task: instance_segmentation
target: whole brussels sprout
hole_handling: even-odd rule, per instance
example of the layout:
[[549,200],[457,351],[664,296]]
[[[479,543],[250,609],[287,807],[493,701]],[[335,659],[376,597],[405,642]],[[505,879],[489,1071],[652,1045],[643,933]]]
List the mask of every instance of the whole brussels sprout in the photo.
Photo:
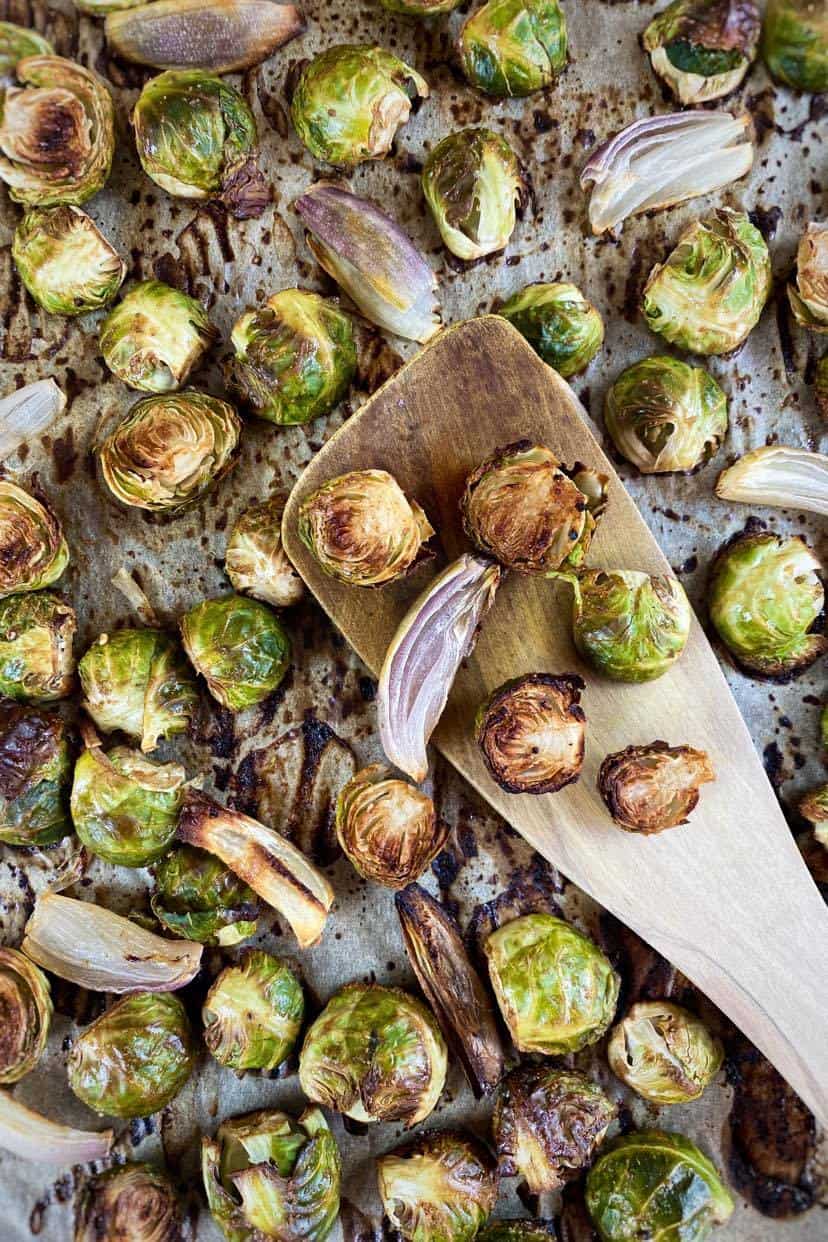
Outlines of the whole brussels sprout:
[[335,477],[304,498],[299,507],[298,534],[324,571],[342,583],[359,586],[378,586],[404,575],[424,556],[423,546],[435,532],[418,503],[406,496],[393,476],[384,470],[368,469],[351,472]]
[[214,1220],[229,1242],[252,1242],[256,1239],[272,1238],[280,1242],[324,1242],[336,1222],[340,1206],[341,1163],[337,1144],[320,1109],[310,1107],[296,1121],[280,1111],[261,1111],[221,1123],[215,1139],[202,1139],[202,1173],[208,1205]]
[[699,1098],[721,1067],[724,1055],[722,1046],[701,1021],[685,1009],[667,1001],[643,1001],[633,1005],[621,1021],[614,1027],[607,1048],[607,1056],[611,1070],[629,1087],[643,1098],[658,1104],[682,1103]]
[[255,934],[260,904],[255,893],[214,855],[191,845],[183,845],[170,850],[157,864],[154,871],[156,887],[151,899],[152,912],[162,925],[175,936],[209,945],[230,947]]
[[625,830],[648,835],[684,824],[698,803],[701,784],[715,781],[715,773],[706,752],[685,745],[673,747],[658,740],[643,746],[630,746],[605,758],[599,770],[598,779],[599,791],[615,823]]
[[19,592],[35,591],[51,585],[62,575],[69,561],[69,550],[57,517],[42,501],[8,479],[0,479],[0,598]]
[[602,1089],[580,1072],[546,1066],[521,1066],[510,1073],[502,1083],[492,1119],[494,1141],[502,1176],[521,1176],[532,1194],[538,1195],[556,1190],[590,1164],[618,1110]]
[[179,389],[218,336],[204,309],[196,299],[158,280],[146,280],[132,287],[101,324],[99,340],[100,350],[106,364],[113,373],[131,388],[152,393],[163,393]]
[[551,915],[540,913],[521,916],[500,927],[487,938],[484,947],[493,989],[516,1048],[522,1052],[539,1052],[553,1057],[569,1054],[597,1041],[612,1023],[619,992],[619,980],[608,960],[593,942],[565,922]]
[[315,159],[343,167],[352,167],[364,160],[382,158],[389,152],[398,128],[408,120],[413,103],[429,95],[428,84],[416,71],[396,56],[380,47],[342,44],[331,47],[305,64],[291,100],[291,116],[297,134]]
[[728,429],[728,399],[713,377],[704,369],[665,355],[654,355],[633,363],[618,376],[608,391],[605,404],[605,426],[618,452],[645,474],[695,471],[718,451]]
[[586,726],[586,717],[580,705],[580,693],[584,687],[583,679],[573,674],[558,675],[534,673],[508,681],[494,691],[478,709],[475,720],[475,738],[490,774],[505,792],[535,794],[554,793],[578,779],[583,764]]
[[68,1057],[68,1075],[70,1088],[82,1102],[99,1114],[122,1118],[144,1117],[159,1111],[179,1093],[194,1068],[196,1056],[190,1025],[182,1002],[170,993],[139,992],[123,997],[108,1009],[75,1040]]
[[99,230],[91,218],[78,206],[59,204],[52,207],[28,210],[17,226],[12,245],[12,255],[20,278],[35,301],[49,313],[70,316],[101,309],[115,296],[126,274],[126,266],[118,253]]
[[459,50],[463,71],[470,84],[490,95],[504,97],[523,97],[550,85],[567,63],[567,31],[565,15],[557,0],[489,0],[470,15],[462,27],[459,36]]
[[32,56],[53,56],[54,49],[47,39],[32,29],[28,29],[6,21],[0,21],[0,83],[5,86],[13,81],[14,69],[18,62]]
[[762,522],[751,517],[744,528],[721,548],[712,565],[708,601],[710,617],[719,637],[738,666],[750,675],[775,680],[788,680],[809,667],[828,649],[828,638],[810,631],[822,612],[825,604],[821,563],[800,536],[784,537],[767,530]]
[[808,226],[799,244],[797,255],[797,284],[788,284],[788,294],[793,314],[800,325],[818,333],[828,333],[828,223],[812,222]]
[[394,777],[390,769],[381,764],[374,764],[360,771],[341,789],[336,802],[335,824],[337,837],[341,848],[360,875],[393,889],[402,889],[417,879],[442,849],[448,834],[448,824],[437,815],[432,798],[407,781]]
[[698,104],[728,95],[740,85],[756,56],[761,24],[760,14],[754,0],[674,0],[649,23],[643,34],[643,46],[649,54],[653,71],[664,80],[681,104]]
[[565,379],[583,371],[600,349],[604,339],[604,325],[600,314],[575,285],[564,282],[547,283],[539,282],[527,286],[513,295],[496,311],[515,327],[543,360]]
[[0,695],[19,701],[49,701],[59,699],[69,694],[72,687],[74,670],[73,645],[77,624],[74,610],[57,595],[49,590],[10,596],[0,600]]
[[126,417],[106,438],[98,451],[102,476],[113,496],[126,505],[153,511],[176,510],[196,501],[214,486],[233,466],[242,424],[231,405],[208,394],[187,388],[179,393],[152,396],[138,400]]
[[0,1015],[2,1015],[3,1031],[0,1043],[0,1083],[4,1086],[18,1082],[37,1065],[46,1047],[53,1010],[48,979],[38,967],[19,951],[10,948],[0,947]]
[[772,286],[770,258],[765,240],[745,214],[721,207],[687,226],[665,263],[655,265],[646,283],[643,295],[643,313],[649,327],[670,342],[691,352],[706,355],[729,353],[741,345],[758,322]]
[[56,713],[0,699],[0,842],[21,846],[43,846],[61,839],[72,831],[68,802],[68,792],[72,769],[71,752],[64,720]]
[[762,53],[771,75],[777,80],[800,91],[821,92],[828,90],[828,13],[820,0],[768,0],[763,28]]
[[458,131],[441,140],[427,156],[422,175],[423,191],[445,245],[455,255],[464,260],[474,260],[503,249],[514,231],[517,211],[524,209],[529,192],[524,170],[516,153],[503,137],[482,126]]
[[334,1109],[359,1122],[404,1121],[409,1129],[423,1120],[433,1111],[444,1086],[447,1064],[447,1050],[438,1025],[429,1010],[420,1001],[401,990],[373,984],[350,983],[334,994],[307,1032],[300,1057],[299,1077],[302,1090],[310,1100]]
[[238,1071],[253,1069],[272,1070],[277,1068],[293,1050],[304,1018],[304,998],[301,985],[292,970],[280,959],[260,950],[249,950],[239,964],[225,967],[211,986],[202,1009],[205,1045],[218,1063]]
[[278,688],[291,664],[291,643],[287,632],[274,612],[264,604],[237,594],[231,594],[216,599],[206,600],[189,610],[181,620],[181,631],[184,648],[196,671],[205,678],[210,693],[225,707],[235,712],[257,704]]
[[168,1174],[143,1163],[128,1162],[123,1165],[111,1168],[93,1178],[85,1184],[78,1199],[75,1217],[74,1242],[179,1242],[186,1237],[183,1209]]
[[330,301],[314,293],[299,289],[286,289],[271,296],[261,307],[245,311],[232,328],[231,341],[236,355],[228,365],[228,378],[243,400],[258,416],[280,425],[303,424],[329,412],[346,396],[358,364],[351,317]]
[[281,496],[274,496],[261,504],[249,506],[236,520],[229,535],[225,555],[225,571],[234,589],[276,607],[287,607],[298,603],[304,596],[304,583],[285,554],[282,542],[281,531],[284,500]]
[[498,1167],[486,1148],[470,1136],[456,1130],[421,1133],[376,1161],[379,1195],[391,1226],[408,1242],[471,1242],[488,1219],[498,1199]]
[[703,1242],[716,1224],[724,1223],[733,1211],[733,1201],[712,1162],[688,1139],[681,1135],[655,1130],[642,1130],[617,1138],[600,1155],[586,1178],[586,1205],[602,1242],[631,1242],[635,1239],[660,1237],[680,1239],[684,1242]]
[[461,4],[464,0],[381,0],[382,5],[387,11],[413,17],[426,17],[451,12]]

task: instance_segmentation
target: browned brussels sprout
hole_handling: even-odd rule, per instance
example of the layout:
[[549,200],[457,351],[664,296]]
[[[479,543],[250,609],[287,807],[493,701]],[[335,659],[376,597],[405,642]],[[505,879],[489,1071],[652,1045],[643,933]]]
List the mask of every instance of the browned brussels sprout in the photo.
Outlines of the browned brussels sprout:
[[284,499],[277,495],[260,504],[249,506],[236,520],[229,535],[225,556],[225,570],[235,590],[253,597],[275,607],[287,607],[299,602],[304,596],[304,583],[285,554],[281,536],[281,527]]
[[524,170],[514,150],[502,136],[482,127],[476,127],[455,132],[442,139],[430,152],[425,162],[422,178],[423,191],[445,245],[453,254],[466,261],[471,261],[504,249],[514,230],[518,212],[523,210],[529,197],[529,189]]
[[788,284],[788,296],[794,316],[799,324],[817,333],[828,333],[828,222],[810,222],[800,242],[797,253],[797,272],[795,284]]
[[644,31],[642,42],[650,57],[653,70],[663,80],[683,105],[696,105],[728,95],[739,86],[756,57],[761,21],[759,11],[753,0],[675,0],[657,14]]
[[45,590],[12,595],[0,601],[0,695],[19,701],[50,701],[65,697],[72,689],[74,670],[73,646],[77,623],[74,610],[52,591]]
[[147,1164],[128,1162],[123,1165],[109,1169],[86,1183],[79,1197],[76,1211],[74,1242],[182,1242],[186,1236],[183,1209],[170,1179],[167,1174]]
[[260,950],[250,950],[239,964],[225,967],[209,990],[202,1010],[205,1044],[216,1060],[238,1072],[249,1069],[271,1070],[277,1068],[293,1050],[304,1016],[304,999],[301,985],[290,967],[279,958]]
[[431,798],[408,781],[393,777],[392,771],[379,763],[359,771],[341,790],[337,799],[335,825],[340,846],[358,872],[365,878],[395,889],[404,888],[419,876],[442,849],[448,834],[448,824],[438,817]]
[[607,1056],[611,1069],[628,1086],[643,1098],[658,1104],[676,1104],[698,1099],[720,1068],[725,1054],[720,1043],[709,1031],[703,1022],[680,1006],[661,1000],[635,1003],[613,1030],[607,1048]]
[[45,1049],[53,1011],[49,983],[42,970],[16,949],[0,947],[0,1022],[3,1026],[0,1041],[0,1084],[5,1085],[16,1083],[35,1068]]
[[386,1217],[406,1242],[471,1242],[493,1210],[498,1196],[498,1170],[490,1154],[477,1140],[457,1131],[447,1130],[420,1134],[377,1160],[378,1187]]
[[56,712],[20,705],[8,700],[0,700],[0,841],[17,846],[42,846],[59,840],[72,830],[69,808],[69,790],[72,767],[70,747],[65,722]]
[[649,835],[686,823],[688,816],[697,805],[701,785],[715,780],[715,773],[706,752],[684,745],[672,747],[663,741],[656,740],[648,745],[630,747],[607,756],[599,769],[598,782],[599,791],[614,821],[624,830]]
[[8,479],[0,479],[0,598],[19,592],[34,591],[53,585],[61,576],[69,563],[69,550],[59,521],[49,507],[36,497]]
[[556,792],[579,778],[584,758],[586,718],[579,701],[585,683],[575,674],[556,675],[532,673],[505,683],[491,694],[478,710],[475,722],[475,736],[489,772],[500,787],[510,793],[544,794]]
[[151,899],[152,912],[167,932],[202,944],[229,947],[253,935],[256,930],[260,904],[255,893],[214,855],[190,845],[182,845],[169,851],[154,868],[156,887]]

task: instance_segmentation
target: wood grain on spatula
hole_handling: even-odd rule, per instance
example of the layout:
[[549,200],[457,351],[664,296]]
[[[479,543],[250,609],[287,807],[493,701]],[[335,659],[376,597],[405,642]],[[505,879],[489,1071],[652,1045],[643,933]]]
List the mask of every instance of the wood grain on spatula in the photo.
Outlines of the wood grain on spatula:
[[[571,643],[569,591],[566,586],[511,574],[502,585],[471,658],[460,672],[433,741],[469,781],[538,851],[677,966],[733,1020],[771,1060],[824,1124],[828,1119],[828,913],[795,845],[714,653],[696,620],[683,656],[663,678],[645,685],[620,685],[595,676],[578,658]],[[589,553],[590,565],[668,573],[669,565],[592,432],[587,415],[567,384],[543,363],[505,320],[489,316],[450,327],[411,361],[329,440],[298,480],[284,512],[284,541],[287,553],[317,598],[367,665],[378,673],[389,640],[409,603],[434,574],[427,565],[403,582],[375,590],[346,587],[325,576],[296,534],[297,509],[302,497],[336,474],[359,468],[384,467],[425,507],[447,559],[467,549],[458,515],[458,500],[466,474],[497,447],[527,437],[545,444],[568,466],[579,460],[610,475],[610,501]],[[582,701],[588,719],[586,761],[579,781],[553,796],[507,795],[491,780],[471,737],[472,719],[483,696],[506,679],[529,671],[579,671],[588,683]],[[614,827],[596,790],[596,773],[605,754],[658,738],[703,748],[711,756],[718,778],[705,788],[688,825],[642,838]]]

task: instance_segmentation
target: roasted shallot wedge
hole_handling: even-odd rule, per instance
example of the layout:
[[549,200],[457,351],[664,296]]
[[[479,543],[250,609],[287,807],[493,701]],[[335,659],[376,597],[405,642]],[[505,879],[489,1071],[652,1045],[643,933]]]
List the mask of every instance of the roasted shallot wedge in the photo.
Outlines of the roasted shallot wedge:
[[62,412],[66,405],[66,397],[52,378],[37,381],[10,393],[0,400],[0,462],[10,455],[25,442],[31,441],[39,434],[47,429]]
[[749,452],[720,474],[715,487],[716,494],[722,499],[753,505],[764,505],[828,515],[828,455],[785,445],[768,445]]
[[0,1147],[21,1158],[43,1164],[67,1167],[105,1158],[109,1154],[114,1136],[112,1129],[99,1132],[80,1130],[52,1121],[17,1101],[8,1091],[2,1090],[0,1094]]

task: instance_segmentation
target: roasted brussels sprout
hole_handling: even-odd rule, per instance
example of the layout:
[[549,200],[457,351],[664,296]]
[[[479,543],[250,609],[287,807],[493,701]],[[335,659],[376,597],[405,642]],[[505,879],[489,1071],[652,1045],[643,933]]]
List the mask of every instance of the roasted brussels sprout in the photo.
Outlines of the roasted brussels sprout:
[[299,1077],[302,1089],[310,1100],[334,1109],[359,1122],[404,1121],[409,1128],[424,1120],[433,1110],[442,1091],[447,1067],[447,1049],[433,1015],[420,1001],[401,990],[373,984],[350,983],[334,994],[307,1032],[300,1057]]
[[712,565],[708,602],[711,621],[732,658],[749,675],[787,681],[811,665],[828,647],[828,638],[810,631],[822,612],[825,604],[821,563],[800,536],[784,537],[766,529],[763,522],[751,517],[743,530],[721,548]]
[[123,504],[153,511],[177,510],[199,499],[232,467],[239,440],[241,423],[233,407],[220,399],[191,389],[178,393],[152,396],[138,400],[126,417],[105,439],[99,450],[100,467],[104,480],[112,494]]
[[281,529],[284,500],[279,496],[274,496],[261,504],[253,505],[240,514],[230,531],[225,554],[225,570],[234,589],[276,607],[287,607],[297,603],[304,597],[304,586],[302,580],[287,557],[282,544]]
[[611,1070],[629,1087],[644,1098],[658,1104],[682,1103],[699,1098],[721,1067],[724,1054],[720,1043],[709,1031],[703,1022],[685,1009],[668,1001],[643,1001],[634,1004],[613,1030],[607,1048],[607,1056]]
[[0,947],[0,1021],[2,1025],[2,1038],[0,1042],[0,1083],[4,1086],[18,1082],[36,1066],[45,1049],[53,1010],[48,980],[39,968],[18,950]]
[[72,687],[74,670],[73,643],[77,625],[74,610],[57,595],[49,590],[10,596],[0,600],[0,695],[19,701],[49,701],[59,699],[69,694]]
[[189,610],[181,620],[181,631],[184,648],[196,671],[205,678],[210,694],[231,711],[239,711],[257,704],[278,688],[291,664],[291,640],[276,614],[264,604],[237,594],[231,594],[216,599],[206,600]]
[[818,842],[828,848],[828,782],[809,792],[798,804],[798,809],[801,815],[813,825],[814,835]]
[[101,325],[99,340],[100,351],[109,369],[131,388],[145,392],[162,393],[179,389],[218,336],[201,304],[194,298],[158,280],[145,280],[130,289]]
[[177,1242],[186,1237],[183,1210],[173,1185],[167,1174],[147,1164],[128,1162],[123,1165],[108,1169],[85,1184],[80,1194],[76,1208],[74,1242]]
[[256,162],[258,136],[255,119],[243,96],[223,79],[199,69],[167,70],[146,83],[131,114],[139,159],[146,174],[166,192],[176,197],[201,200],[219,199],[236,218],[259,217],[269,201],[269,189]]
[[643,313],[648,326],[671,343],[691,352],[704,355],[725,354],[740,346],[758,322],[772,286],[771,265],[767,246],[762,235],[745,214],[725,208],[719,208],[689,225],[680,236],[677,245],[664,263],[655,265],[646,283],[643,295]]
[[579,566],[588,551],[598,519],[606,506],[606,477],[577,464],[571,470],[561,465],[550,449],[525,439],[499,449],[468,476],[461,502],[462,521],[469,538],[483,552],[519,573],[546,574],[564,565]]
[[563,921],[549,914],[537,913],[518,917],[490,934],[484,945],[492,984],[502,1013],[517,1050],[560,1057],[599,1040],[613,1020],[619,989],[619,980],[606,957],[591,940]]
[[306,64],[291,99],[291,115],[297,134],[315,159],[343,167],[352,167],[364,160],[382,158],[389,152],[398,128],[406,122],[415,103],[429,94],[428,84],[416,71],[390,52],[378,47],[342,44],[331,47]]
[[828,14],[821,0],[768,0],[763,27],[762,52],[767,67],[775,79],[799,91],[820,92],[828,91]]
[[8,479],[0,479],[0,598],[19,592],[35,591],[53,584],[61,577],[69,561],[69,550],[59,521],[50,508],[36,497]]
[[279,1066],[293,1049],[304,1017],[304,998],[302,988],[295,974],[283,961],[261,950],[250,950],[239,964],[225,967],[211,986],[202,1009],[205,1043],[211,1054],[223,1065],[238,1071],[250,1069],[272,1070]]
[[464,260],[474,260],[504,249],[515,228],[517,211],[522,211],[528,198],[528,183],[521,162],[511,146],[502,136],[481,126],[455,132],[440,141],[427,156],[422,175],[423,191],[445,245],[454,254]]
[[393,476],[384,470],[368,469],[350,472],[334,478],[304,498],[299,507],[298,528],[300,537],[327,574],[349,585],[378,586],[404,575],[424,556],[423,546],[434,533],[423,510],[405,495]]
[[139,992],[123,997],[108,1009],[78,1036],[69,1052],[68,1063],[69,1086],[82,1102],[99,1114],[123,1118],[147,1116],[162,1109],[178,1094],[194,1068],[196,1057],[190,1025],[182,1002],[170,993]]
[[688,1139],[681,1135],[654,1130],[643,1130],[618,1137],[602,1153],[588,1174],[586,1185],[586,1204],[602,1242],[623,1242],[650,1237],[674,1238],[694,1242],[703,1242],[715,1224],[725,1223],[733,1211],[733,1201],[712,1162]]
[[335,820],[336,834],[342,849],[360,875],[393,889],[403,889],[426,869],[443,847],[448,834],[448,825],[437,814],[431,798],[409,782],[393,776],[392,771],[381,764],[374,764],[358,772],[341,790],[337,798]]
[[463,71],[471,84],[487,94],[497,96],[523,97],[548,86],[567,64],[567,32],[565,16],[557,0],[489,0],[473,12],[460,30],[459,49]]
[[126,266],[118,253],[99,230],[91,218],[78,206],[59,204],[52,207],[28,210],[17,226],[12,245],[12,253],[19,276],[34,300],[49,313],[72,316],[103,308],[115,296],[126,274]]
[[584,687],[583,679],[573,674],[558,675],[534,673],[508,681],[494,691],[478,709],[475,720],[475,738],[492,778],[506,793],[553,794],[578,778],[583,764],[586,726],[586,717],[580,705],[580,694]]
[[34,56],[53,56],[53,47],[44,37],[35,31],[6,21],[0,21],[0,84],[5,86],[13,82],[15,67],[19,61]]
[[808,226],[799,244],[797,255],[797,271],[796,284],[788,284],[788,295],[795,318],[799,324],[815,332],[828,333],[828,223],[812,222]]
[[0,700],[0,842],[21,846],[41,846],[55,842],[72,831],[68,802],[68,796],[72,767],[70,747],[65,722],[58,713],[23,706],[7,700]]
[[255,893],[214,855],[190,845],[181,845],[167,853],[155,867],[155,890],[151,899],[152,912],[165,929],[174,935],[204,944],[230,947],[255,934],[260,904]]
[[114,107],[108,90],[100,75],[76,62],[55,55],[30,55],[15,65],[19,87],[12,86],[5,90],[0,118],[0,178],[7,184],[12,200],[34,206],[48,206],[61,203],[81,204],[100,190],[109,176],[114,149]]
[[502,1084],[495,1107],[492,1123],[501,1176],[521,1176],[532,1194],[538,1195],[556,1190],[590,1164],[618,1110],[602,1089],[580,1072],[546,1066],[521,1066],[510,1073]]
[[426,17],[451,12],[461,4],[463,0],[381,0],[382,5],[387,11],[413,17]]
[[497,1201],[499,1177],[496,1164],[487,1149],[470,1136],[454,1130],[425,1132],[376,1160],[379,1193],[387,1220],[406,1242],[471,1242],[489,1217]]
[[546,283],[538,282],[527,286],[513,295],[496,311],[515,327],[543,360],[566,379],[583,371],[601,347],[604,337],[604,325],[600,314],[575,285],[564,282]]
[[643,34],[643,46],[649,54],[653,71],[665,81],[681,104],[698,104],[728,95],[739,86],[756,56],[761,24],[760,14],[753,0],[674,0],[649,23]]
[[706,752],[685,745],[673,747],[662,741],[656,741],[644,746],[629,746],[625,750],[608,755],[599,769],[598,789],[615,823],[626,830],[646,835],[684,824],[698,803],[701,784],[715,781],[715,773]]
[[281,1242],[325,1242],[338,1216],[340,1200],[341,1166],[337,1144],[320,1109],[309,1108],[295,1121],[282,1112],[257,1112],[221,1123],[215,1139],[202,1139],[202,1172],[208,1205],[215,1222],[229,1242],[271,1238]]

